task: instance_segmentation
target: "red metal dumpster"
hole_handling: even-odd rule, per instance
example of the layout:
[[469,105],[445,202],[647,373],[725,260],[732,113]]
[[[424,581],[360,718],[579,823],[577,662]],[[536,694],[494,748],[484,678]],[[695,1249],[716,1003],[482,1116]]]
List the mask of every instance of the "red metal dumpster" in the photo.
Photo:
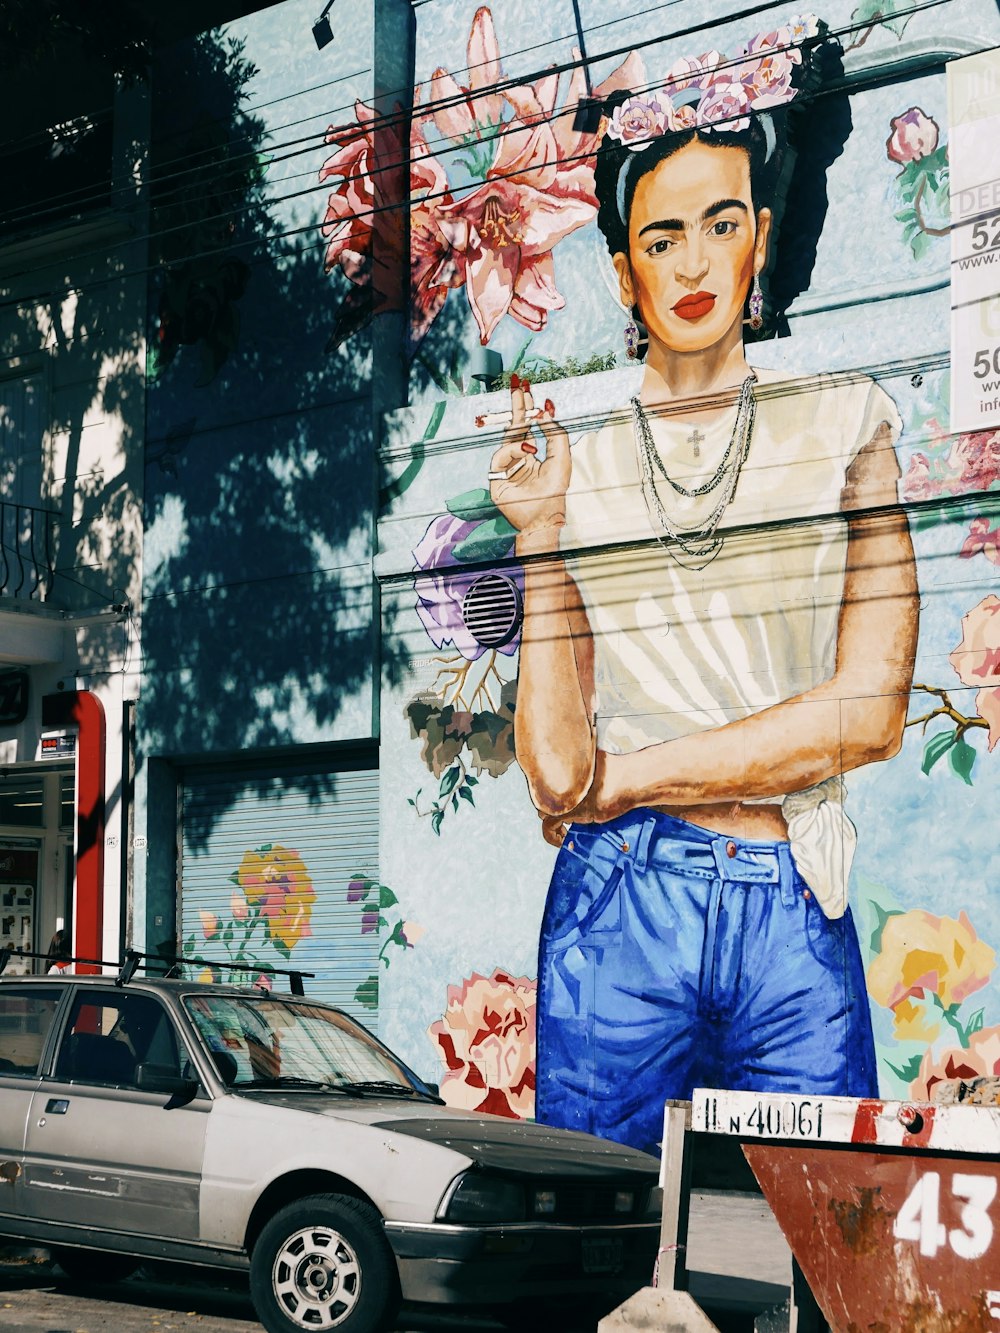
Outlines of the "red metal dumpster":
[[736,1137],[831,1329],[838,1333],[1000,1333],[1000,1201],[1000,1107],[906,1103],[886,1101],[696,1090],[692,1102],[691,1130]]

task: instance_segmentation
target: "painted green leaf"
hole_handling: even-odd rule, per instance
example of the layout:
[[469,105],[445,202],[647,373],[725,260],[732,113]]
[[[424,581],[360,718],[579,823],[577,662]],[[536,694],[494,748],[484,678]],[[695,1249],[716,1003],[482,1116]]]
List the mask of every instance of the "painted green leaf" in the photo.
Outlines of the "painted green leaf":
[[239,886],[240,881],[238,872],[235,872],[228,877],[229,882]]
[[383,884],[379,884],[379,905],[380,909],[385,909],[393,906],[398,903],[398,899],[392,889]]
[[956,742],[957,733],[953,730],[937,733],[928,739],[925,745],[921,767],[921,771],[927,776],[933,767]]
[[464,784],[459,791],[459,796],[474,807],[475,803],[472,791]]
[[412,807],[415,807],[416,803],[413,798],[407,798],[407,804]]
[[222,941],[225,945],[229,945],[232,942],[234,933],[233,926],[229,925],[223,933],[222,937]]
[[478,785],[479,780],[476,776],[472,775],[467,775],[465,780],[465,784],[470,787],[473,786]]
[[459,781],[462,771],[460,765],[454,765],[442,775],[439,786],[439,798],[443,800],[451,793]]
[[273,847],[273,844],[267,843],[255,849],[258,853],[266,853],[271,851]]
[[909,1084],[918,1075],[923,1057],[919,1054],[915,1054],[899,1068],[886,1060],[887,1067],[902,1080]]
[[962,1044],[967,1048],[971,1037],[982,1030],[984,1025],[984,1009],[981,1008],[971,1015],[968,1023],[965,1028],[965,1040]]
[[439,836],[442,822],[444,817],[444,811],[440,809],[434,811],[431,817],[431,826],[434,833]]
[[407,944],[405,936],[403,932],[403,922],[400,920],[396,922],[388,941],[406,948]]
[[487,489],[477,488],[463,493],[449,500],[446,505],[448,512],[465,522],[475,522],[492,519],[499,516],[499,512]]
[[870,939],[870,948],[873,954],[880,951],[883,932],[888,921],[893,917],[902,914],[901,909],[884,909],[876,900],[871,899],[870,904],[875,913],[876,925]]
[[948,754],[948,760],[951,770],[968,785],[972,785],[972,772],[977,756],[975,748],[962,738],[956,741]]
[[283,957],[286,961],[290,958],[291,950],[290,946],[283,940],[277,936],[271,935],[271,941],[276,949]]
[[453,553],[456,563],[475,563],[502,560],[510,554],[516,535],[516,530],[501,514],[479,524],[469,536],[455,546]]
[[192,933],[185,942],[183,949],[183,953],[190,953],[194,952],[195,944],[195,935]]
[[370,1010],[374,1010],[378,1008],[379,988],[379,979],[377,974],[371,974],[358,986],[355,992],[355,1001],[363,1007]]

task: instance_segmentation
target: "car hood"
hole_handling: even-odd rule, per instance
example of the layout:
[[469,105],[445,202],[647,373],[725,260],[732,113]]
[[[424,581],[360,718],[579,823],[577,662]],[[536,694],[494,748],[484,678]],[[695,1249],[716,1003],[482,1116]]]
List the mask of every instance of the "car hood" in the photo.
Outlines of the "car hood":
[[595,1136],[522,1121],[429,1105],[424,1099],[409,1102],[371,1096],[361,1099],[283,1092],[253,1093],[253,1101],[309,1114],[366,1124],[383,1131],[409,1136],[449,1148],[482,1166],[511,1171],[544,1171],[547,1176],[586,1177],[640,1175],[647,1180],[658,1173],[658,1159],[648,1154]]

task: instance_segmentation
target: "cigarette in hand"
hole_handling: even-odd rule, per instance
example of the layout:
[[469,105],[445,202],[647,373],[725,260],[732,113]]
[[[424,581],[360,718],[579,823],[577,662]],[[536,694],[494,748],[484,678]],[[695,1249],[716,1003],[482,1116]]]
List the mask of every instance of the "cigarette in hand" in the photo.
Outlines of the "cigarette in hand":
[[[510,427],[513,415],[509,412],[494,412],[477,415],[475,419],[476,426],[480,428],[493,427]],[[537,408],[525,413],[525,421],[538,421],[543,415],[543,410]]]

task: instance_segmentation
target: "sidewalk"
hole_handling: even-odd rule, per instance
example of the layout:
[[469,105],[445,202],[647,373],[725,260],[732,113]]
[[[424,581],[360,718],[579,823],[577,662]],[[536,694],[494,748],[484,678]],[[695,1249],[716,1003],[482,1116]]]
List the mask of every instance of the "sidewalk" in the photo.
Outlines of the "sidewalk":
[[[777,1311],[787,1300],[791,1275],[791,1252],[765,1200],[759,1195],[707,1189],[691,1193],[687,1259],[690,1293],[724,1333],[754,1333],[755,1319],[760,1333],[780,1333],[787,1325],[787,1312],[783,1324]],[[773,1311],[770,1317],[760,1318],[763,1313]]]

